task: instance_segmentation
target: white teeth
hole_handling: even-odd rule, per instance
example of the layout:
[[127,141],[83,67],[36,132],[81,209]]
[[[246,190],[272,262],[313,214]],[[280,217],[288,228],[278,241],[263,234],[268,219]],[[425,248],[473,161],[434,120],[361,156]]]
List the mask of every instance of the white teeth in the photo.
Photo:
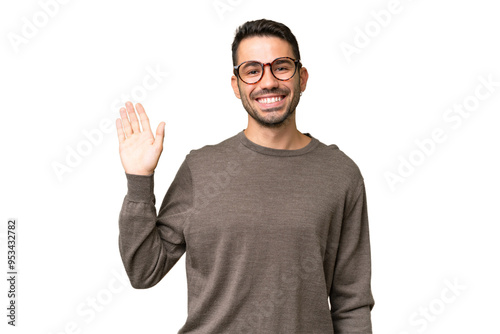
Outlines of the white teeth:
[[281,95],[280,97],[276,97],[266,98],[259,99],[257,100],[261,103],[270,104],[268,103],[273,103],[279,101],[283,100],[282,99]]

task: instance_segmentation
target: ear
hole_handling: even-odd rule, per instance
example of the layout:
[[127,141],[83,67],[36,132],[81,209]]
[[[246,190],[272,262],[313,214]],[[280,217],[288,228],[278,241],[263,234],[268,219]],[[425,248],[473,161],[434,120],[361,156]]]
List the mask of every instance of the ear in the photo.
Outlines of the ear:
[[233,75],[231,78],[231,83],[235,96],[239,99],[241,99],[240,92],[238,86],[238,81],[237,77]]
[[305,67],[301,67],[300,70],[300,86],[301,92],[305,91],[308,79],[308,72],[306,68]]

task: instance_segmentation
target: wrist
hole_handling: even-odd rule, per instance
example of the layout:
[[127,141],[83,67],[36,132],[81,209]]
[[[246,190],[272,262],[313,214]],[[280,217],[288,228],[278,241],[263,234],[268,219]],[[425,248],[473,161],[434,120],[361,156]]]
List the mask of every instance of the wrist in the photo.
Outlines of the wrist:
[[154,170],[148,171],[150,170],[137,170],[131,169],[133,170],[125,170],[125,173],[131,175],[149,176],[153,174],[154,174]]
[[139,202],[150,202],[154,197],[154,173],[150,175],[146,175],[132,174],[126,173],[127,185],[128,190],[127,192],[127,196],[129,200]]

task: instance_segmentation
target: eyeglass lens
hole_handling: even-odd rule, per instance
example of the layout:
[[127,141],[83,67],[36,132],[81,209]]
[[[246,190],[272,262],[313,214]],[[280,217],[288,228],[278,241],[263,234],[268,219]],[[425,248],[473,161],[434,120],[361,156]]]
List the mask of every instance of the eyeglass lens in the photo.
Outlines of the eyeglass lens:
[[[281,80],[288,80],[294,75],[295,71],[295,62],[290,59],[286,58],[277,58],[271,65],[271,70],[275,77]],[[239,75],[241,79],[247,83],[254,83],[260,80],[263,74],[263,67],[262,63],[250,61],[242,64],[239,69]]]

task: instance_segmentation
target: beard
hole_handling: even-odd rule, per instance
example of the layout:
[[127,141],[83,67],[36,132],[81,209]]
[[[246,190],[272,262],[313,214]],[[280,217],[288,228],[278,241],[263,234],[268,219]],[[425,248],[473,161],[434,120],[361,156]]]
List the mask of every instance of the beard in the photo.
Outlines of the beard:
[[264,89],[258,92],[250,94],[249,98],[239,89],[243,106],[249,115],[259,124],[264,127],[271,128],[278,128],[287,124],[291,115],[293,115],[300,99],[300,79],[294,87],[293,97],[289,105],[285,106],[286,110],[282,115],[270,116],[274,111],[279,111],[284,107],[270,108],[262,112],[267,116],[265,117],[261,116],[259,110],[252,106],[249,100],[255,101],[255,98],[261,95],[270,94],[282,95],[289,96],[290,91],[287,87],[283,88]]

